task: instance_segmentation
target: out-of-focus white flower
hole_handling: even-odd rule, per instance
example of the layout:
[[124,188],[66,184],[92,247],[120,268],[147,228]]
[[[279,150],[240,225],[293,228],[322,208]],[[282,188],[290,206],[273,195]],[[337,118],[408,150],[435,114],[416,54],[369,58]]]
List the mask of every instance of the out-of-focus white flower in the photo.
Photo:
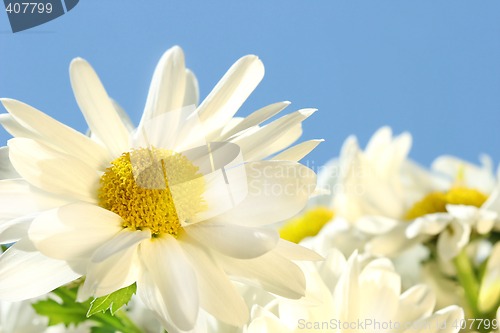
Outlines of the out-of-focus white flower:
[[[383,258],[372,260],[364,259],[355,252],[347,261],[340,252],[333,250],[318,269],[314,264],[301,265],[306,273],[308,286],[305,299],[294,301],[278,298],[268,304],[254,306],[251,321],[244,332],[249,333],[276,332],[280,333],[301,332],[369,332],[373,331],[410,332],[458,332],[459,328],[453,327],[453,323],[463,318],[463,310],[455,305],[434,312],[435,296],[423,285],[417,285],[401,293],[400,278],[389,260]],[[230,330],[218,330],[217,332],[235,332]]]
[[[329,195],[319,195],[311,200],[311,206],[318,205],[325,206],[332,210],[334,217],[314,238],[304,239],[303,244],[323,254],[334,247],[342,251],[347,257],[355,250],[365,251],[383,256],[394,258],[398,272],[402,274],[405,287],[413,285],[420,274],[413,276],[405,273],[418,271],[420,263],[428,254],[418,246],[420,239],[410,240],[405,236],[405,230],[408,224],[404,219],[404,215],[414,202],[430,191],[436,190],[443,186],[442,181],[407,158],[411,143],[411,137],[409,133],[394,135],[389,127],[381,127],[372,137],[364,150],[359,147],[356,138],[350,137],[345,141],[339,158],[331,161],[321,168],[318,174],[318,187],[329,190]],[[406,259],[396,260],[398,256],[402,256]]]
[[449,157],[440,157],[433,165],[434,169],[450,175],[455,171],[455,184],[450,183],[448,191],[433,192],[428,194],[411,208],[407,217],[412,219],[405,231],[406,236],[410,239],[419,238],[424,241],[437,236],[437,251],[442,260],[448,261],[455,257],[470,241],[471,232],[483,235],[490,233],[498,223],[500,216],[500,179],[496,182],[489,163],[483,162],[486,166],[480,167]]
[[498,242],[494,245],[488,260],[481,283],[478,298],[478,306],[479,310],[485,313],[491,312],[494,308],[500,304],[500,243]]
[[251,55],[238,60],[199,106],[196,78],[184,66],[184,53],[175,46],[162,57],[155,71],[142,119],[136,131],[132,134],[91,66],[84,59],[75,59],[70,66],[71,83],[78,103],[91,131],[89,138],[23,103],[8,98],[1,101],[9,113],[0,117],[1,124],[16,138],[9,140],[9,159],[22,178],[3,180],[0,186],[2,242],[16,242],[0,259],[0,298],[14,300],[36,297],[84,275],[86,280],[79,291],[79,299],[104,296],[136,282],[138,294],[147,307],[153,310],[169,333],[194,330],[201,309],[230,324],[241,325],[247,320],[249,311],[229,278],[244,280],[286,297],[301,298],[305,287],[304,275],[293,261],[299,257],[319,258],[315,254],[296,245],[280,241],[277,231],[267,226],[293,216],[303,208],[315,187],[315,173],[297,162],[318,144],[317,140],[303,143],[275,155],[271,160],[267,158],[291,145],[302,133],[301,123],[316,110],[300,110],[260,126],[287,106],[287,102],[270,105],[241,120],[233,116],[262,79],[265,69],[258,57]]
[[[405,189],[402,171],[411,145],[411,137],[409,133],[405,133],[393,137],[391,129],[387,127],[383,127],[374,134],[363,152],[360,148],[355,137],[350,137],[345,141],[338,160],[331,163],[337,167],[324,168],[325,173],[329,169],[335,173],[331,183],[326,185],[332,192],[331,207],[335,212],[336,216],[341,217],[352,223],[359,223],[362,229],[367,224],[366,228],[371,229],[371,223],[366,221],[358,222],[362,218],[369,216],[378,216],[386,218],[397,219],[401,217],[405,211],[409,195]],[[321,175],[320,181],[327,176]]]
[[344,144],[339,158],[330,162],[320,170],[318,177],[318,187],[330,190],[330,195],[318,196],[312,203],[326,205],[332,209],[336,218],[342,219],[342,223],[347,222],[352,226],[353,230],[342,229],[344,233],[352,233],[354,238],[358,237],[360,233],[365,234],[364,238],[367,242],[372,236],[385,235],[390,236],[389,232],[400,227],[393,232],[395,242],[383,241],[384,245],[398,244],[405,241],[400,238],[404,226],[401,222],[404,215],[414,201],[429,191],[438,187],[438,183],[430,174],[411,161],[407,157],[411,144],[411,137],[409,133],[404,133],[394,137],[390,128],[384,126],[374,134],[364,150],[360,149],[355,137],[348,138]]

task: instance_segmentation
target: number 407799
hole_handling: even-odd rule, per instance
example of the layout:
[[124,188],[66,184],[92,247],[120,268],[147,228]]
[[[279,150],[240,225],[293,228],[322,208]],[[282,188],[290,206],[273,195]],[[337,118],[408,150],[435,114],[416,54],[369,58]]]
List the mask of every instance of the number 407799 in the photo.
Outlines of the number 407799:
[[6,12],[10,14],[14,13],[15,14],[35,14],[33,13],[44,14],[42,13],[50,14],[52,11],[52,5],[50,2],[46,3],[28,2],[17,3],[19,2],[11,3],[6,6]]

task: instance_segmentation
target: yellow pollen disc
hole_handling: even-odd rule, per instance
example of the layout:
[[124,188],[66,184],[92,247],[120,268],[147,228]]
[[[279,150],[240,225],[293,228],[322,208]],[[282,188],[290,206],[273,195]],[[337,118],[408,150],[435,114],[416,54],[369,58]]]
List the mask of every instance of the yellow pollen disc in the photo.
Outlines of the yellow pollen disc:
[[305,238],[317,235],[324,225],[332,219],[334,215],[332,211],[325,207],[317,207],[308,211],[301,216],[292,219],[285,224],[280,230],[280,237],[291,242],[298,243]]
[[405,216],[405,219],[410,220],[429,214],[442,212],[446,212],[446,204],[461,205],[466,205],[478,207],[482,206],[487,199],[486,195],[477,190],[463,187],[455,187],[446,192],[433,192],[424,197],[423,199],[415,203],[408,211]]
[[164,234],[169,234],[176,237],[182,229],[182,224],[206,208],[203,198],[203,194],[205,190],[205,182],[197,166],[193,165],[185,156],[168,150],[155,148],[149,149],[142,148],[123,154],[112,162],[111,165],[101,177],[98,195],[100,206],[121,216],[123,220],[123,227],[132,230],[140,230],[149,229],[154,237]]

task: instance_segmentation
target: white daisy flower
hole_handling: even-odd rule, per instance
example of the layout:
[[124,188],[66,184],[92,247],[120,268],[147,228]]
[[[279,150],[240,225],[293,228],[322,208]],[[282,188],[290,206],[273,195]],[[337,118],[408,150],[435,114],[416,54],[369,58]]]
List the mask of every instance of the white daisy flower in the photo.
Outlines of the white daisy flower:
[[[403,234],[407,224],[401,220],[414,201],[436,187],[435,179],[427,172],[409,159],[408,155],[412,140],[409,132],[394,136],[390,127],[383,127],[374,133],[364,150],[360,148],[355,137],[350,137],[345,141],[339,158],[331,161],[321,168],[318,177],[318,187],[329,191],[330,195],[321,195],[312,199],[310,206],[324,206],[331,210],[334,218],[322,228],[316,237],[304,240],[305,244],[322,254],[334,246],[348,256],[355,250],[367,250],[378,255],[395,257],[402,254],[400,249],[412,245]],[[399,260],[402,271],[414,271],[416,267],[403,267],[408,260]],[[410,255],[416,254],[421,257],[421,252],[410,248]]]
[[[352,250],[352,244],[363,245],[375,236],[388,234],[391,230],[400,236],[403,225],[400,220],[413,201],[431,189],[435,188],[434,180],[421,168],[407,158],[411,144],[411,137],[409,133],[403,133],[394,137],[389,127],[382,127],[371,137],[364,151],[360,148],[355,137],[350,137],[345,141],[339,158],[331,161],[319,172],[318,187],[330,190],[331,195],[319,197],[315,202],[326,205],[332,209],[336,218],[333,224],[341,225],[332,229],[342,229],[339,231],[353,241],[343,241]],[[385,246],[397,247],[402,241],[395,239],[391,242],[384,242]],[[381,251],[381,255],[390,254],[391,250]]]
[[[428,257],[428,251],[415,241],[410,243],[404,234],[407,223],[402,218],[413,202],[429,191],[435,190],[440,183],[429,173],[407,158],[411,144],[411,137],[409,133],[394,135],[389,127],[383,127],[374,133],[364,150],[360,148],[355,137],[349,137],[344,144],[339,157],[327,163],[318,173],[318,187],[326,190],[330,193],[311,198],[309,208],[303,216],[300,224],[293,221],[281,229],[281,237],[296,242],[304,239],[301,244],[313,249],[321,254],[325,254],[332,248],[338,249],[347,257],[356,250],[369,252],[379,255],[392,257],[398,271],[403,277],[404,288],[414,285],[418,279],[421,261]],[[326,219],[325,209],[330,211],[330,220]]]
[[[411,137],[409,133],[403,133],[397,136],[393,136],[390,127],[383,127],[374,133],[364,151],[360,148],[355,137],[350,137],[345,141],[338,161],[331,161],[332,166],[325,169],[330,171],[334,177],[325,185],[332,190],[331,205],[336,215],[344,218],[348,221],[370,231],[374,229],[379,230],[380,224],[385,225],[382,221],[380,223],[361,220],[368,216],[397,219],[403,215],[413,197],[418,196],[425,191],[426,186],[432,186],[424,182],[419,182],[418,186],[413,182],[414,174],[407,172],[408,156],[411,145]],[[323,185],[322,181],[326,178],[326,174],[320,174],[319,185]]]
[[[399,275],[395,271],[390,261],[384,258],[365,260],[355,252],[347,261],[339,251],[332,250],[326,260],[318,269],[314,264],[302,266],[306,273],[308,287],[305,299],[293,301],[278,298],[263,306],[255,305],[252,312],[252,319],[243,332],[247,333],[276,332],[282,333],[303,332],[458,332],[459,328],[452,325],[464,317],[462,309],[456,306],[451,306],[435,312],[435,297],[425,285],[417,285],[402,293]],[[226,328],[215,332],[237,332],[242,330],[230,329]]]
[[69,68],[74,95],[92,133],[90,138],[60,123],[41,112],[19,101],[3,98],[2,103],[9,113],[0,118],[3,125],[15,138],[8,141],[10,161],[21,178],[3,180],[0,189],[2,207],[1,242],[16,242],[0,259],[0,299],[17,300],[41,295],[84,275],[85,281],[79,292],[79,300],[102,296],[136,283],[139,295],[146,306],[154,311],[169,332],[190,331],[195,327],[200,309],[231,325],[241,325],[248,319],[248,309],[229,279],[245,281],[285,297],[299,298],[304,294],[305,282],[302,272],[290,259],[309,259],[318,257],[309,251],[280,240],[277,231],[265,226],[287,218],[302,210],[315,186],[315,173],[297,162],[318,144],[317,140],[299,144],[267,160],[263,159],[287,147],[301,135],[301,122],[315,111],[306,108],[284,116],[263,126],[259,125],[285,108],[289,102],[273,104],[257,111],[244,119],[234,119],[234,115],[264,76],[264,66],[256,56],[246,56],[237,61],[198,107],[191,106],[198,101],[196,78],[185,68],[182,50],[176,46],[165,53],[155,71],[141,121],[134,135],[130,133],[92,67],[82,59],[75,59]]
[[[448,190],[432,192],[416,203],[407,213],[407,219],[412,220],[405,231],[406,237],[410,239],[418,238],[423,242],[432,238],[437,237],[437,252],[442,260],[449,261],[457,256],[471,240],[471,235],[476,234],[480,236],[485,236],[493,230],[500,220],[500,180],[496,182],[489,159],[483,159],[483,167],[478,167],[464,161],[449,157],[440,157],[433,164],[433,169],[447,175],[449,180]],[[455,179],[453,184],[450,179]]]

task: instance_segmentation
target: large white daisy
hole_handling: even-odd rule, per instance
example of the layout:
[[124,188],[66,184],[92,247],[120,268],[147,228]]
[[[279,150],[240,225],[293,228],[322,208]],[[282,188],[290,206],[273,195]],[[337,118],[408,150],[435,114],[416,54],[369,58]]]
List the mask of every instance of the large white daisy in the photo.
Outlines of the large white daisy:
[[248,309],[231,282],[231,278],[253,284],[285,297],[298,298],[304,294],[305,282],[303,272],[290,260],[316,258],[313,253],[279,239],[278,233],[267,225],[291,217],[303,208],[315,186],[315,173],[297,162],[318,144],[318,140],[307,141],[264,160],[294,142],[301,134],[301,124],[314,110],[299,110],[261,126],[259,125],[285,108],[289,102],[272,104],[242,119],[232,117],[264,76],[264,66],[256,56],[246,56],[236,62],[202,103],[196,107],[198,96],[196,78],[185,68],[183,51],[176,46],[164,54],[155,71],[141,121],[137,129],[130,132],[91,66],[83,59],[75,59],[70,65],[70,77],[76,99],[91,131],[89,138],[29,106],[16,100],[1,99],[8,113],[0,118],[3,126],[15,137],[8,142],[9,158],[20,178],[3,180],[0,185],[1,219],[1,242],[16,242],[0,259],[0,299],[15,300],[36,297],[82,276],[86,279],[79,291],[79,299],[102,296],[135,283],[141,300],[155,312],[169,332],[193,330],[201,309],[231,325],[242,325],[248,318]]

